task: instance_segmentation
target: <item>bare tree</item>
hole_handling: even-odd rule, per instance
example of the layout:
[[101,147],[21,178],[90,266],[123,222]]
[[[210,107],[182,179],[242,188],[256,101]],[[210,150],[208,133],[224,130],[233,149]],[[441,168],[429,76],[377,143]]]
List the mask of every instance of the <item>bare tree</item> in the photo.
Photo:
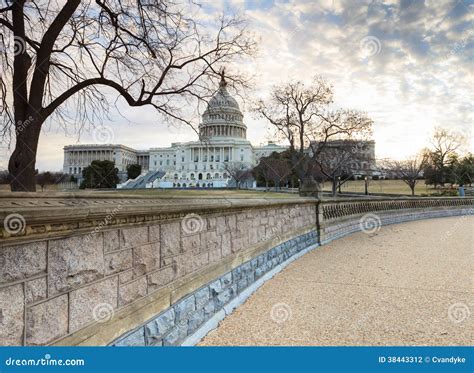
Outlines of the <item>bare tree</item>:
[[[321,163],[320,156],[327,142],[336,139],[365,138],[371,134],[373,121],[363,113],[352,110],[328,110],[333,98],[333,90],[330,84],[320,77],[315,77],[309,87],[301,82],[292,82],[274,88],[269,99],[265,101],[259,101],[254,109],[258,116],[265,118],[275,127],[277,133],[289,142],[292,166],[302,183],[313,184],[314,166],[315,161]],[[308,147],[311,151],[308,157]]]
[[[360,141],[347,141],[328,142],[321,144],[322,148],[319,153],[314,159],[323,180],[331,182],[332,195],[335,196],[339,187],[355,176],[353,172],[361,170],[360,164],[364,163],[369,164],[373,164],[374,160],[367,156],[364,147],[364,142]],[[318,151],[316,144],[311,144],[312,151]]]
[[254,169],[254,173],[258,175],[265,181],[266,189],[269,190],[269,181],[273,182],[275,188],[281,187],[282,184],[286,184],[291,176],[292,171],[287,159],[279,158],[277,153],[276,155],[270,155],[269,157],[265,157],[261,158],[259,163]]
[[252,171],[248,168],[246,164],[240,163],[231,162],[227,162],[223,164],[225,170],[234,181],[239,190],[242,186],[242,182],[249,180],[252,176]]
[[404,161],[388,160],[385,161],[385,168],[389,170],[393,173],[400,179],[409,186],[412,196],[416,195],[415,194],[415,189],[416,185],[421,178],[423,173],[423,170],[425,166],[429,156],[426,152],[420,152],[420,153],[405,160]]
[[[35,191],[35,163],[39,136],[44,122],[55,120],[65,126],[74,124],[80,128],[88,124],[94,125],[106,115],[110,107],[109,93],[123,98],[128,105],[136,107],[150,105],[165,117],[187,124],[192,124],[192,117],[185,114],[179,107],[200,103],[212,94],[212,79],[218,75],[218,67],[238,57],[252,52],[255,45],[247,36],[244,23],[236,17],[220,17],[214,36],[207,35],[191,14],[192,2],[181,4],[177,1],[107,0],[69,0],[61,2],[52,2],[37,0],[6,0],[0,11],[0,43],[2,76],[0,82],[0,96],[1,132],[4,136],[15,135],[15,147],[9,163],[13,191]],[[226,79],[235,85],[245,83],[241,76],[227,74]]]
[[442,167],[446,166],[449,157],[455,155],[456,151],[460,148],[464,140],[463,136],[457,133],[443,129],[438,128],[435,132],[432,139],[431,144],[433,148],[433,152],[437,160]]

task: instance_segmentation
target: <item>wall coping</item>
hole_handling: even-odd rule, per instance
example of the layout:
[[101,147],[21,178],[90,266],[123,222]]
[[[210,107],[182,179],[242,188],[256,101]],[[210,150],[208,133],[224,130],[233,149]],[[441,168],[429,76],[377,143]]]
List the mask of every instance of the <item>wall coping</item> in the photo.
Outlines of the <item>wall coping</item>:
[[[202,215],[217,213],[235,212],[261,208],[276,207],[287,205],[314,204],[317,200],[313,198],[291,197],[282,196],[282,198],[266,197],[258,197],[184,198],[172,198],[149,196],[131,196],[120,193],[84,193],[79,196],[68,193],[52,193],[47,196],[37,197],[36,193],[0,194],[0,220],[6,224],[0,224],[0,246],[65,236],[76,234],[93,232],[99,226],[103,229],[107,229],[180,219],[191,213]],[[21,230],[13,234],[6,229],[6,225],[9,215],[16,216],[18,222],[23,225]]]
[[[68,192],[40,193],[10,193],[1,192],[0,197],[0,220],[5,223],[0,225],[0,245],[1,246],[92,232],[98,228],[108,229],[181,219],[191,213],[202,215],[217,213],[235,212],[261,208],[288,206],[300,204],[317,204],[323,207],[350,204],[360,205],[387,202],[433,202],[436,206],[442,202],[448,205],[452,204],[474,205],[474,197],[394,197],[367,199],[356,198],[318,199],[307,197],[292,196],[270,197],[240,196],[230,197],[226,196],[200,197],[179,196],[179,192],[172,198],[165,196],[131,195],[107,192],[83,192],[76,194]],[[16,215],[22,229],[13,233],[5,228],[9,215]]]

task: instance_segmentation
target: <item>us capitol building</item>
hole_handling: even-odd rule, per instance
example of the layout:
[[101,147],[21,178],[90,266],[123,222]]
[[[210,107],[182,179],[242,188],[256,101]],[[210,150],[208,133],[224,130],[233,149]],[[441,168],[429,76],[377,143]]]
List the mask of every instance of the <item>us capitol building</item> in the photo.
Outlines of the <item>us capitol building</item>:
[[[96,160],[108,160],[114,162],[123,183],[116,187],[121,188],[182,188],[195,187],[218,188],[236,186],[231,174],[239,169],[249,169],[258,164],[260,158],[268,156],[275,152],[282,152],[289,147],[270,142],[263,146],[253,146],[246,138],[247,128],[243,121],[243,115],[237,102],[227,91],[227,83],[222,72],[218,91],[210,100],[207,108],[202,116],[202,122],[199,126],[199,141],[180,143],[172,143],[170,147],[160,148],[152,148],[148,150],[136,150],[120,144],[88,145],[70,145],[64,147],[64,159],[63,172],[73,176],[80,181],[82,177],[82,170]],[[364,146],[364,158],[354,171],[360,174],[370,175],[375,166],[375,145],[373,141],[344,142],[334,141],[327,144],[329,148],[354,147]],[[127,181],[127,166],[138,163],[142,168],[142,174],[136,179]],[[243,187],[255,187],[254,180],[246,180]]]
[[[199,136],[201,140],[183,143],[172,143],[170,147],[145,150],[136,150],[126,146],[109,144],[99,145],[70,145],[64,147],[64,159],[63,172],[75,176],[79,181],[82,177],[82,170],[91,164],[92,160],[107,160],[114,161],[122,179],[126,180],[126,170],[128,165],[139,164],[142,168],[142,175],[137,179],[142,179],[141,187],[171,188],[176,187],[223,187],[232,186],[232,178],[228,171],[233,168],[248,169],[256,165],[261,157],[268,156],[274,152],[282,152],[288,148],[271,142],[266,145],[255,147],[246,138],[247,128],[243,121],[243,115],[236,100],[229,94],[226,87],[227,83],[222,75],[218,91],[210,100],[207,108],[202,116],[202,122],[199,126]],[[118,187],[131,187],[133,181],[128,181]]]

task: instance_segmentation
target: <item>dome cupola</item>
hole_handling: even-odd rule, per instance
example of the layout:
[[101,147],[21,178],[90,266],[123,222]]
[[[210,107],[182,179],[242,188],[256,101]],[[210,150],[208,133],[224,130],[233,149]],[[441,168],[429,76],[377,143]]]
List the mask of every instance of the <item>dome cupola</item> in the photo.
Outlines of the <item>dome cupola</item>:
[[206,109],[202,116],[202,124],[200,124],[199,129],[200,138],[205,138],[226,137],[244,139],[246,138],[246,127],[243,121],[243,116],[240,110],[238,102],[227,92],[227,82],[226,82],[223,69],[220,74],[221,76],[221,80],[219,84],[219,88],[210,100]]

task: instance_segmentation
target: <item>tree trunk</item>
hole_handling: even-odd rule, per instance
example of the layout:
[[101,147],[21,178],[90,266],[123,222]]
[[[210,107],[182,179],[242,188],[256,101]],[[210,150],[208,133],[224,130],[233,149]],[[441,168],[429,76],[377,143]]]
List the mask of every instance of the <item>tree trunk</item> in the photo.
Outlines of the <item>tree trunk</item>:
[[415,186],[411,187],[410,186],[411,189],[412,195],[414,198],[415,194]]
[[337,182],[336,180],[332,180],[332,195],[333,197],[336,196],[337,192]]
[[35,168],[37,148],[41,127],[41,123],[33,121],[29,122],[26,121],[17,128],[16,135],[16,141],[15,148],[9,160],[9,172],[12,178],[10,183],[12,191],[19,191],[34,192],[36,191]]

